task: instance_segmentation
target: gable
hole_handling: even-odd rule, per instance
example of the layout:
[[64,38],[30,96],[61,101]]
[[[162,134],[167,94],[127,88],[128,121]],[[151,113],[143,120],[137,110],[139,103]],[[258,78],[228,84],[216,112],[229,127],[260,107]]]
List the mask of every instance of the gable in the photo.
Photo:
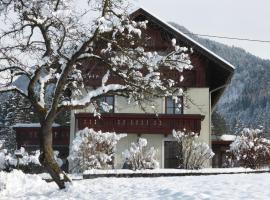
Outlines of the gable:
[[192,48],[194,52],[191,56],[191,60],[194,67],[193,71],[188,74],[185,78],[194,80],[192,84],[186,84],[187,87],[209,87],[209,89],[212,93],[211,98],[212,106],[215,106],[226,87],[229,83],[232,77],[234,70],[234,66],[192,39],[180,31],[168,24],[169,23],[164,22],[149,12],[141,8],[130,14],[131,18],[135,21],[141,21],[148,20],[148,29],[145,34],[149,34],[152,38],[148,44],[150,45],[150,50],[153,49],[157,51],[163,51],[169,48],[171,44],[171,39],[175,38],[180,46],[184,46],[190,48]]

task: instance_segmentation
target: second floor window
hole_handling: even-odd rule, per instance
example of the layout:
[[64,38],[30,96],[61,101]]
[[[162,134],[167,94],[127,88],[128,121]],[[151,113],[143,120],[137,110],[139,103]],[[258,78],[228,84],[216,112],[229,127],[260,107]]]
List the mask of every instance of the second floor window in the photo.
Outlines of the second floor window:
[[114,96],[105,96],[103,97],[102,97],[98,100],[97,101],[98,107],[98,111],[101,113],[114,113]]
[[183,99],[182,97],[178,98],[178,102],[177,102],[171,97],[166,97],[166,114],[183,114]]

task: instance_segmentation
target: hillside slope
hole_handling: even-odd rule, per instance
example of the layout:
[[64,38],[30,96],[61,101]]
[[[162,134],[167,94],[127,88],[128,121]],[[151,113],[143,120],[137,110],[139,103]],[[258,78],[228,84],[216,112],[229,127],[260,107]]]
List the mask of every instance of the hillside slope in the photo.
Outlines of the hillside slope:
[[[270,129],[270,60],[265,60],[251,54],[243,49],[226,45],[211,40],[189,35],[194,39],[215,53],[233,64],[236,68],[235,73],[229,86],[222,97],[217,107],[217,111],[224,116],[226,120],[232,129],[237,125],[253,127],[263,126],[267,129]],[[184,33],[190,33],[186,28],[174,23],[170,23]]]

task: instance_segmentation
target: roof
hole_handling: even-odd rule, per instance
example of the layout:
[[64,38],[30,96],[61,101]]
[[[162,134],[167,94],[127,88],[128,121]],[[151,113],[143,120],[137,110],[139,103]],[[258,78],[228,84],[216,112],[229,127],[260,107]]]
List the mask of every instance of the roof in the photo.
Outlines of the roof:
[[231,142],[235,141],[235,140],[237,136],[235,135],[230,134],[216,135],[215,134],[211,136],[213,142],[214,141],[224,141]]
[[144,8],[139,8],[132,13],[131,16],[134,17],[142,13],[147,16],[153,18],[151,19],[155,19],[158,23],[163,25],[163,27],[166,27],[171,31],[177,34],[183,38],[185,38],[188,43],[192,45],[190,46],[195,46],[197,50],[204,54],[206,54],[215,61],[221,64],[227,69],[231,71],[234,71],[235,67],[230,63],[216,54],[199,43],[181,31],[177,29],[168,23],[164,21],[149,11]]
[[225,141],[234,141],[236,139],[236,135],[235,135],[224,134],[220,136],[220,140]]
[[[18,123],[14,125],[13,124],[12,128],[37,128],[41,127],[40,123]],[[51,126],[55,127],[59,127],[60,125],[56,123],[55,123]]]
[[189,47],[192,47],[195,51],[204,56],[209,60],[209,68],[211,72],[209,88],[211,92],[211,105],[213,109],[217,104],[218,101],[225,90],[227,85],[230,83],[235,67],[230,63],[216,54],[199,43],[181,31],[164,21],[147,10],[143,8],[139,8],[130,14],[131,18],[135,19],[137,17],[143,16],[150,21],[160,26],[164,30],[173,35],[176,39],[180,41],[185,45]]

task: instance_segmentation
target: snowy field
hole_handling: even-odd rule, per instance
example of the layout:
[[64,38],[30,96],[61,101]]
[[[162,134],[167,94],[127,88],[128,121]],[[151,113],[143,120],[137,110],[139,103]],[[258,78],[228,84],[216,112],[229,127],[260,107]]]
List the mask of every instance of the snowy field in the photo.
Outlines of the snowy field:
[[227,175],[203,176],[173,177],[147,178],[101,178],[86,180],[75,181],[64,190],[59,191],[54,183],[47,183],[40,178],[42,177],[35,175],[25,175],[19,171],[15,171],[9,174],[0,172],[0,200],[11,200],[15,199],[22,200],[44,200],[42,199],[59,200],[89,200],[93,199],[98,200],[111,199],[115,200],[128,199],[169,199],[174,200],[178,199],[185,200],[193,200],[209,199],[217,200],[221,199],[228,200],[240,200],[244,199],[257,200],[264,200],[269,199],[270,195],[269,184],[270,186],[270,174],[266,173],[262,174],[249,174]]

